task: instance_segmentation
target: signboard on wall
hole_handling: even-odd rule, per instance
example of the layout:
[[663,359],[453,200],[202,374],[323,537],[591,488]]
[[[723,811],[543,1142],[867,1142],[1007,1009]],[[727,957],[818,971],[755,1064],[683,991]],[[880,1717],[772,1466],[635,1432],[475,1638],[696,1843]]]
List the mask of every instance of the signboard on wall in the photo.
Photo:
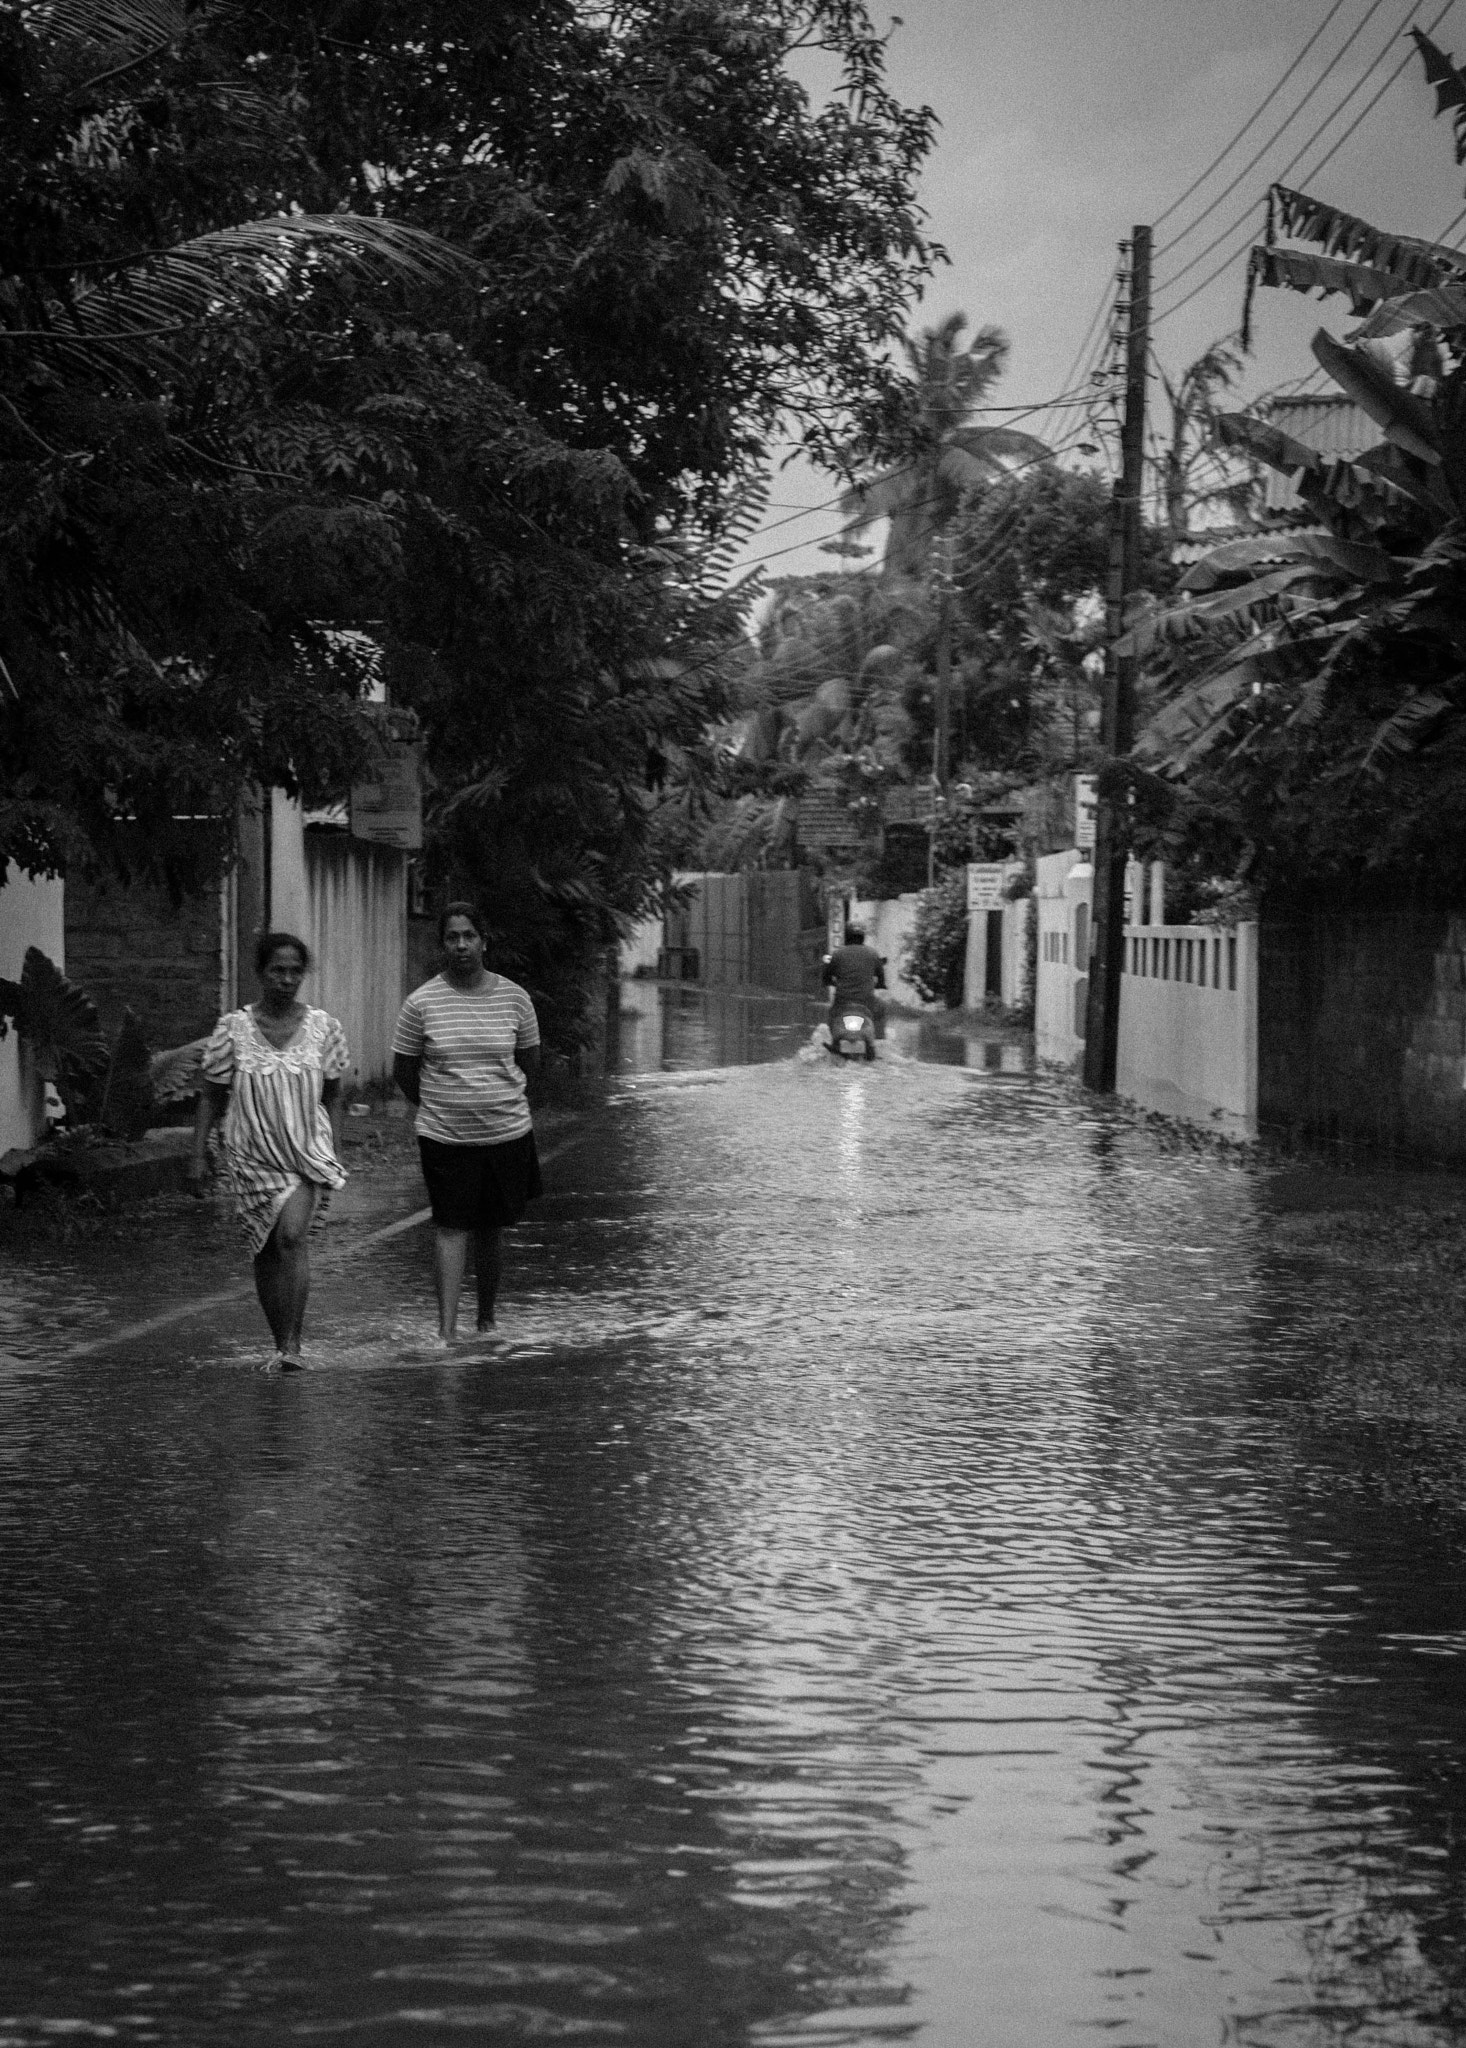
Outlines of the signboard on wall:
[[968,863],[967,868],[967,907],[969,912],[1001,910],[1005,901],[1005,891],[1014,878],[1023,872],[1023,862],[1011,861],[1000,863]]
[[1095,848],[1097,801],[1096,777],[1089,775],[1075,775],[1073,779],[1074,787],[1074,843],[1079,852],[1092,856]]
[[415,743],[392,742],[383,745],[378,754],[374,778],[353,784],[350,794],[350,831],[353,838],[414,853],[422,848],[422,815],[420,749]]
[[1007,863],[969,863],[967,867],[967,907],[969,912],[999,910],[1004,902],[1003,892],[1011,870]]

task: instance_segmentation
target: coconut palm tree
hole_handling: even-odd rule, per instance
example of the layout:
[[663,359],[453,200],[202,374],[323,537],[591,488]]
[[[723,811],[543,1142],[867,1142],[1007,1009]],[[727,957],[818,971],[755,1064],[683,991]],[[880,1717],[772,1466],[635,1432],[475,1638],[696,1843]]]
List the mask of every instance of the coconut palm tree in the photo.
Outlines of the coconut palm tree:
[[849,520],[845,538],[853,538],[884,517],[890,521],[884,561],[885,575],[921,577],[929,566],[932,542],[953,519],[965,493],[999,481],[1029,464],[1052,459],[1048,446],[1034,437],[1008,427],[975,425],[972,417],[1000,377],[1010,347],[1006,335],[996,325],[979,328],[965,348],[958,341],[969,322],[961,312],[903,343],[911,373],[916,453],[852,487],[841,501]]

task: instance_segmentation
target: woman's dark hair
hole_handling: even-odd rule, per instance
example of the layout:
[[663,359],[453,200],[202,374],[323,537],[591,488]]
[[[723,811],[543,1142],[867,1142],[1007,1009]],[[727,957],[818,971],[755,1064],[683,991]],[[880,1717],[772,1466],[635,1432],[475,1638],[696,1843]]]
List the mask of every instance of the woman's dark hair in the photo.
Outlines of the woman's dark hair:
[[311,957],[309,950],[304,942],[292,933],[281,931],[271,931],[261,935],[255,946],[254,959],[256,973],[262,975],[275,951],[285,948],[291,948],[297,953],[304,971],[309,969]]
[[440,945],[445,941],[447,923],[455,916],[467,919],[481,940],[487,941],[487,931],[486,922],[479,908],[472,902],[465,900],[457,900],[446,905],[438,918],[438,937]]

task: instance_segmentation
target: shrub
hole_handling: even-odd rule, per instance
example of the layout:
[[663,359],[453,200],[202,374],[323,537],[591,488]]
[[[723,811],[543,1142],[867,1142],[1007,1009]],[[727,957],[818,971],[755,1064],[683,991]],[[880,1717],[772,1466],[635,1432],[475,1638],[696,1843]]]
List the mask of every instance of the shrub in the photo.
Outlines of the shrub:
[[904,973],[924,998],[955,1009],[962,1005],[968,923],[965,868],[955,867],[932,887],[922,892]]

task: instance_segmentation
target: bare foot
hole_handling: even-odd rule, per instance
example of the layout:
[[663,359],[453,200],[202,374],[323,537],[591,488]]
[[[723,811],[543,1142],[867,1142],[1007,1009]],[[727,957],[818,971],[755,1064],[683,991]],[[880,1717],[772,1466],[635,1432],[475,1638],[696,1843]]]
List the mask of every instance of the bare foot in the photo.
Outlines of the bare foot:
[[433,1339],[430,1348],[436,1352],[447,1352],[455,1349],[458,1341],[456,1331],[452,1333],[445,1333],[441,1331]]

